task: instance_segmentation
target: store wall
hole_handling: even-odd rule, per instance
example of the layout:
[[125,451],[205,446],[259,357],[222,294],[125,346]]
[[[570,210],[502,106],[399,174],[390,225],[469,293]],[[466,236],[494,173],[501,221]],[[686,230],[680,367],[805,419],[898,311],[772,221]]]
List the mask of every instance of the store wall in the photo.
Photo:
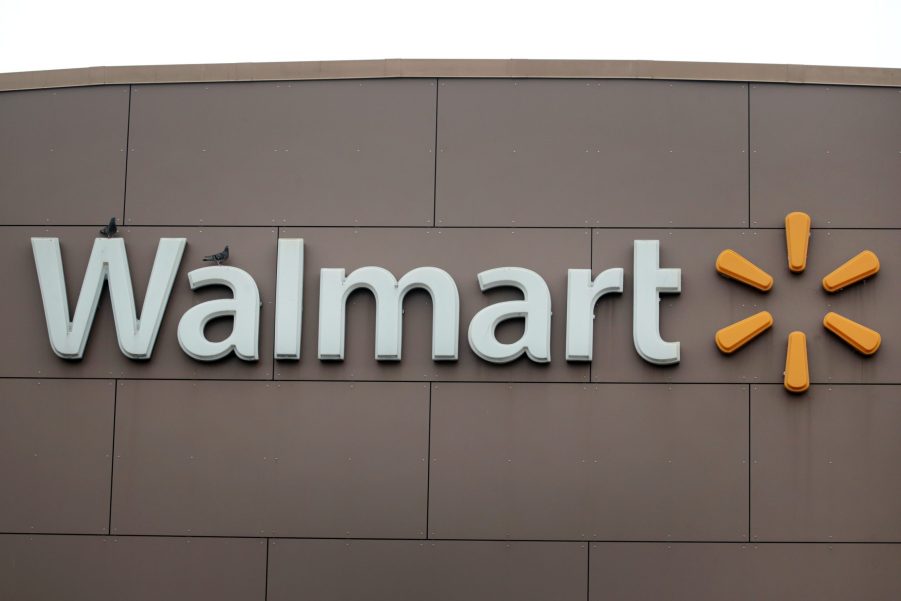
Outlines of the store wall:
[[[388,79],[332,81],[112,86],[0,93],[0,332],[0,599],[293,599],[899,599],[901,586],[901,327],[895,307],[901,284],[901,92],[894,88],[628,80]],[[121,222],[137,298],[143,298],[159,237],[180,235],[189,241],[152,357],[141,363],[119,352],[108,297],[102,299],[83,361],[59,360],[49,346],[29,238],[59,236],[71,306],[75,302],[96,231],[114,214]],[[460,360],[449,364],[431,361],[431,307],[428,295],[414,292],[405,303],[402,362],[374,361],[373,299],[363,292],[353,294],[348,309],[346,361],[333,364],[316,359],[319,268],[383,266],[398,276],[422,264],[447,269],[461,292]],[[179,349],[175,329],[184,310],[222,291],[190,291],[185,274],[228,243],[231,264],[252,273],[261,293],[260,361],[196,362]],[[474,356],[465,329],[480,307],[518,296],[510,290],[479,291],[477,273],[498,266],[527,266],[547,279],[553,302],[551,363],[490,364]],[[682,268],[682,293],[661,298],[662,337],[682,344],[681,364],[663,368],[642,361],[632,344],[632,242],[635,238],[661,240],[661,266]],[[625,293],[602,298],[596,309],[593,363],[565,362],[566,269],[624,267]],[[302,360],[273,361],[276,240],[281,236],[305,239]],[[724,248],[736,249],[775,276],[774,290],[765,295],[719,277],[712,264]],[[880,331],[884,345],[874,357],[861,357],[821,327],[822,316],[832,309]],[[877,252],[883,268],[875,278],[833,296],[822,291],[822,276],[864,248]],[[716,329],[764,308],[776,317],[773,329],[731,357],[712,344]],[[787,333],[800,328],[808,337],[812,389],[793,396],[781,387]],[[783,218],[794,209],[813,217],[808,270],[800,276],[787,271]],[[523,325],[509,322],[498,329],[503,340],[515,340]],[[213,323],[211,337],[227,335],[229,323]]]

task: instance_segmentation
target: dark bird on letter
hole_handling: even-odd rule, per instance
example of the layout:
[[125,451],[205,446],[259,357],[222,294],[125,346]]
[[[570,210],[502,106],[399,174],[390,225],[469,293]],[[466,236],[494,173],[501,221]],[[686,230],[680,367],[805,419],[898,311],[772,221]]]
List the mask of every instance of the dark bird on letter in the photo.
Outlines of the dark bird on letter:
[[116,235],[118,229],[115,217],[112,217],[109,222],[105,227],[100,230],[100,234],[110,238]]
[[217,265],[218,265],[227,260],[229,256],[229,248],[227,244],[223,250],[223,251],[204,257],[203,261],[211,262],[215,261]]

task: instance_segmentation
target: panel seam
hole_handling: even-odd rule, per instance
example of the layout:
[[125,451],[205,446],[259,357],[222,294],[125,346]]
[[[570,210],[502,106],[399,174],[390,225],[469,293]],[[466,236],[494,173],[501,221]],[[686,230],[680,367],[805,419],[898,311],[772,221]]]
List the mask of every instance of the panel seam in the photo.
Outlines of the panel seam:
[[[666,540],[654,539],[552,539],[516,538],[470,538],[449,537],[430,539],[430,542],[519,543],[621,544],[665,544],[696,545],[711,544],[748,546],[747,540],[725,539]],[[2,531],[0,536],[34,536],[101,537],[130,538],[208,539],[262,540],[258,534],[239,535],[179,534],[150,534],[128,533],[111,535],[102,533],[12,531]],[[901,545],[901,540],[809,540],[774,539],[770,540],[753,541],[753,545],[819,545],[823,546],[846,545],[895,546]],[[423,538],[397,537],[365,537],[351,538],[336,536],[331,537],[301,536],[273,536],[265,539],[271,541],[282,540],[337,541],[378,541],[423,542]]]
[[[276,381],[276,369],[278,364],[276,358],[274,348],[271,360],[271,376],[270,381]],[[276,250],[278,246],[281,234],[281,226],[277,226],[274,228],[275,234],[275,240]],[[274,314],[277,312],[277,305],[278,301],[277,294],[277,286],[276,288],[276,298],[273,299],[272,310]],[[277,329],[278,324],[275,321],[275,315],[273,315],[273,328]],[[278,264],[278,260],[277,249],[276,251],[276,265]],[[303,302],[303,298],[301,295],[301,307]],[[306,275],[304,271],[302,271],[302,276]],[[277,266],[275,271],[279,270]]]
[[429,393],[428,408],[427,452],[426,460],[427,464],[426,501],[426,515],[425,536],[426,540],[430,538],[430,525],[429,521],[430,511],[430,468],[432,460],[431,455],[431,435],[432,413],[432,392],[433,384],[430,380],[428,384]]
[[271,545],[270,538],[267,537],[265,540],[266,549],[265,556],[265,562],[264,585],[264,601],[268,601],[269,579],[269,550]]
[[591,543],[586,543],[586,601],[590,601],[590,579],[591,581],[590,555]]
[[[614,225],[610,226],[591,226],[595,230],[657,230],[664,231],[699,230],[697,231],[718,230],[728,231],[753,229],[762,231],[771,230],[784,230],[784,225],[748,227],[744,225],[740,226],[701,226],[657,225],[643,226]],[[440,228],[450,231],[455,230],[495,230],[508,232],[512,229],[521,230],[577,231],[586,229],[584,225],[555,225],[551,226],[533,225],[517,225],[513,227],[506,225],[444,225]],[[272,224],[231,224],[169,223],[141,223],[129,225],[129,228],[139,228],[238,229],[263,229],[273,227]],[[429,225],[374,225],[356,224],[314,225],[299,223],[284,223],[279,227],[311,229],[395,229],[428,230],[433,228]],[[901,231],[901,226],[845,226],[837,225],[821,226],[811,225],[811,231]],[[68,223],[62,224],[40,223],[1,223],[0,228],[56,228],[60,229],[71,228],[95,227],[97,223]]]
[[749,383],[747,391],[748,397],[748,456],[747,460],[748,478],[748,527],[747,538],[749,542],[752,540],[752,498],[751,492],[752,488],[752,476],[751,472],[752,458],[752,427],[751,418],[752,414],[751,405],[752,387]]
[[[589,266],[590,272],[589,277],[592,281],[594,277],[593,254],[593,240],[595,233],[594,228],[589,228],[589,236],[590,240],[589,249]],[[594,346],[594,337],[596,334],[594,327],[594,316],[596,308],[596,305],[592,307],[592,322],[591,324],[592,332],[591,341]],[[588,384],[592,383],[593,375],[593,361],[588,361],[588,367],[589,371],[588,378]],[[566,345],[566,341],[564,341],[564,345]],[[568,315],[566,317],[568,320]]]
[[129,155],[131,151],[130,144],[130,132],[131,112],[132,90],[133,86],[129,84],[128,91],[127,120],[126,125],[125,163],[124,170],[123,193],[122,220],[122,225],[126,224],[127,197],[128,183],[128,169]]
[[751,82],[747,82],[746,97],[747,129],[747,147],[746,151],[747,157],[747,169],[748,187],[747,200],[748,204],[747,227],[751,228],[752,223],[751,218],[751,136],[751,115],[750,96]]
[[[283,378],[278,382],[311,383],[380,383],[387,384],[408,383],[421,384],[425,383],[460,384],[501,384],[544,385],[549,384],[586,386],[586,382],[578,379],[566,380],[522,380],[500,379],[482,380],[464,379],[432,380],[428,381],[405,379],[363,379]],[[630,380],[605,380],[592,382],[591,385],[695,386],[714,386],[747,385],[746,381],[729,380],[725,381],[654,381]],[[120,377],[117,381],[124,382],[132,381],[161,382],[228,382],[267,383],[272,381],[267,378],[249,378],[225,377],[221,378],[171,377]],[[88,377],[74,377],[70,375],[54,376],[42,376],[15,375],[11,376],[0,376],[0,380],[49,380],[104,381],[110,378],[102,376]],[[853,382],[811,381],[811,386],[901,386],[901,381],[879,382]],[[783,386],[782,382],[778,380],[756,382],[754,386]]]
[[438,122],[439,100],[440,78],[435,78],[435,125],[434,129],[433,160],[433,209],[432,226],[437,228],[437,177],[438,155],[439,151],[438,146]]
[[109,495],[108,518],[108,524],[107,533],[112,535],[112,529],[111,525],[112,519],[113,495],[115,464],[115,456],[116,450],[115,446],[116,438],[116,428],[119,379],[113,380],[114,392],[114,401],[112,427],[112,442],[110,452],[110,476]]

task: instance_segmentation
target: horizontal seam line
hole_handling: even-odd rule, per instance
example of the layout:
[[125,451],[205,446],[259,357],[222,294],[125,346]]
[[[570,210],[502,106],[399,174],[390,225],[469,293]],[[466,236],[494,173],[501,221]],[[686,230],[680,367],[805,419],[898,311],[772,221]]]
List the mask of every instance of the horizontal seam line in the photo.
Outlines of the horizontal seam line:
[[383,537],[312,537],[260,535],[195,535],[173,534],[112,534],[45,532],[0,532],[0,536],[60,536],[116,538],[159,538],[192,539],[306,540],[317,541],[399,541],[429,543],[440,542],[553,543],[592,543],[615,544],[717,544],[740,545],[795,544],[836,545],[900,545],[901,541],[846,540],[834,541],[810,540],[777,540],[755,541],[723,539],[702,540],[612,539],[538,539],[516,538],[435,538]]

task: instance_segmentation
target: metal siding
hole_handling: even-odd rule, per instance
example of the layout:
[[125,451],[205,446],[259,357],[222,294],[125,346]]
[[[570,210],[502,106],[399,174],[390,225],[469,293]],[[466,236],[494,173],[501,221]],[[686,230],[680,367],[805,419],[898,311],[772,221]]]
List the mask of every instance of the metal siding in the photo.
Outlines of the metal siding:
[[801,210],[811,213],[818,227],[901,227],[901,205],[897,202],[901,192],[901,89],[828,86],[813,86],[753,84],[750,91],[751,191],[752,226],[780,227],[786,212]]
[[141,537],[0,535],[0,598],[21,601],[43,601],[57,599],[72,601],[219,601],[265,601],[266,539],[217,539]]
[[439,146],[436,201],[438,226],[638,226],[642,227],[691,226],[747,226],[747,92],[745,84],[652,81],[516,79],[512,80],[441,80],[439,87],[438,141]]
[[364,541],[274,540],[270,542],[269,581],[269,601],[284,601],[302,598],[328,600],[365,599],[373,601],[405,599],[428,599],[434,601],[491,601],[499,599],[581,601],[586,598],[587,546],[581,543],[491,542],[459,541]]
[[122,219],[124,194],[129,95],[129,85],[67,89],[0,93],[0,199],[0,224],[64,225],[96,222],[103,224],[114,215]]
[[434,160],[435,79],[427,80],[383,80],[134,86],[130,141],[127,223],[158,225],[431,225]]
[[846,601],[850,599],[865,599],[869,601],[896,601],[901,595],[901,545],[871,544],[740,544],[594,543],[590,550],[589,600],[645,601],[651,599],[665,599],[675,601],[757,601],[763,599],[775,601]]
[[752,392],[752,541],[870,541],[901,542],[901,389],[896,386],[824,386],[812,386],[803,402],[797,402],[779,386],[754,386]]
[[430,502],[429,535],[437,538],[591,540],[748,540],[748,386],[732,385],[683,386],[651,385],[506,384],[435,384],[432,395]]
[[[265,599],[268,575],[269,598],[584,598],[599,599],[896,599],[901,598],[897,375],[901,327],[894,304],[901,291],[901,237],[898,232],[900,90],[706,82],[531,79],[438,81],[426,79],[134,86],[128,151],[128,86],[0,93],[0,276],[8,287],[0,297],[0,480],[0,599]],[[112,214],[141,226],[123,226],[139,306],[160,236],[186,236],[188,245],[151,361],[130,361],[118,350],[107,293],[101,300],[84,361],[61,361],[49,348],[29,237],[60,236],[72,308],[93,239]],[[316,359],[319,268],[374,265],[402,273],[429,264],[451,272],[461,292],[460,361],[431,362],[431,305],[425,292],[413,292],[405,303],[403,361],[374,361],[373,299],[363,291],[350,297],[345,362],[327,363]],[[189,290],[186,273],[228,243],[231,263],[255,277],[261,293],[260,362],[200,362],[185,357],[176,340],[177,322],[187,308],[224,292]],[[478,291],[477,272],[499,266],[528,266],[547,280],[553,298],[552,363],[493,365],[476,358],[466,342],[470,318],[487,304],[521,297],[513,290]],[[661,266],[682,268],[683,293],[661,297],[661,335],[682,342],[682,364],[662,369],[641,361],[632,344],[632,244],[635,239],[661,240]],[[303,359],[272,361],[277,236],[306,239]],[[624,267],[625,294],[605,296],[596,307],[594,362],[565,362],[566,269]],[[720,354],[712,342],[716,329],[764,308],[775,316],[774,328],[731,357]],[[775,276],[775,289],[764,295],[716,275],[713,261],[724,247],[739,251]],[[808,334],[812,387],[805,396],[789,396],[781,387],[787,333],[798,328]],[[864,359],[823,329],[820,319],[831,309],[882,332],[883,347]],[[806,274],[788,274],[782,220],[787,211],[809,210],[814,225]],[[865,248],[878,253],[880,274],[833,296],[821,291],[821,276]],[[522,323],[506,323],[497,330],[504,341],[518,337]],[[211,338],[227,335],[228,319],[210,324]],[[512,61],[517,73],[543,66]]]
[[0,385],[0,532],[96,534],[106,533],[108,528],[111,460],[113,435],[114,381],[34,380],[1,379]]
[[174,535],[425,538],[428,437],[428,384],[405,383],[305,383],[128,381],[119,383],[112,523],[113,534],[167,534]]

